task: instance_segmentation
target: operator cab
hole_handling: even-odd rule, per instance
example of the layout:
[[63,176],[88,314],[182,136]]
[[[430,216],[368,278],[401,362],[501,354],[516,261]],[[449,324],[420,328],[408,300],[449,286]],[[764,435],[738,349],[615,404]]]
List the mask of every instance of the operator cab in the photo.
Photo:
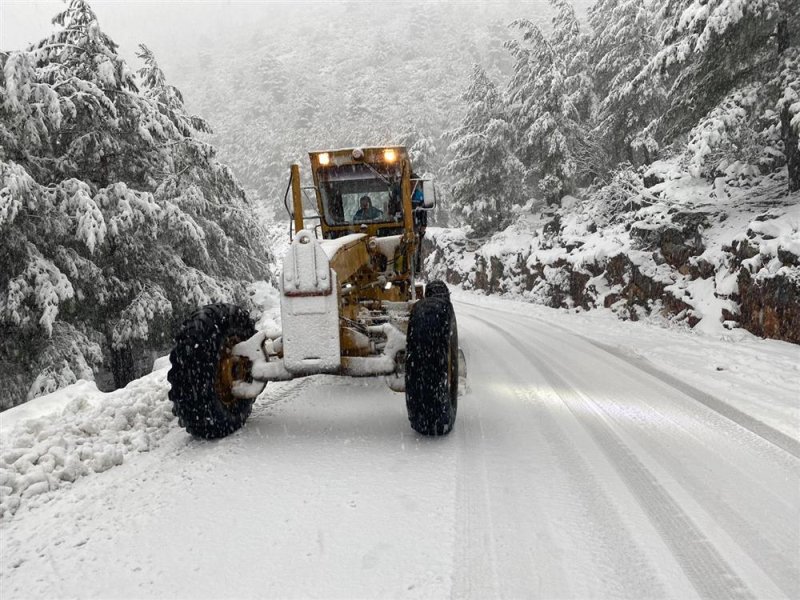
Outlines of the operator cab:
[[410,198],[411,180],[411,166],[406,149],[401,146],[369,147],[322,151],[310,153],[314,187],[316,191],[322,238],[332,239],[355,233],[362,233],[376,237],[403,235],[411,236],[413,223]]
[[[361,224],[392,225],[388,229],[403,228],[403,210],[401,180],[402,173],[399,165],[384,165],[350,164],[348,165],[320,167],[318,172],[323,218],[328,227],[345,226],[355,226],[355,231],[359,230]],[[388,235],[384,227],[379,227],[380,234]]]

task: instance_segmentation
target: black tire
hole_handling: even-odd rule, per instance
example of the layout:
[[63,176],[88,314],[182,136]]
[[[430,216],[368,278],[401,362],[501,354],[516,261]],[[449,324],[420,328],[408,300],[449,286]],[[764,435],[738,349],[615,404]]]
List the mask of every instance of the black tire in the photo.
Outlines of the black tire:
[[234,305],[226,304],[215,304],[203,307],[190,316],[183,324],[175,340],[175,346],[170,355],[171,367],[168,373],[168,380],[171,385],[169,397],[173,404],[173,413],[178,417],[180,425],[193,435],[201,438],[212,439],[224,437],[242,427],[250,414],[254,400],[235,399],[221,376],[222,359],[235,343],[246,340],[256,333],[255,326],[246,311]]
[[425,288],[425,298],[442,298],[450,302],[450,293],[446,283],[440,280],[435,280],[428,283]]
[[451,303],[440,297],[427,297],[414,304],[410,317],[407,336],[406,373],[406,401],[409,420],[412,428],[421,434],[433,436],[445,435],[451,431],[456,420],[458,389],[458,337],[456,319]]

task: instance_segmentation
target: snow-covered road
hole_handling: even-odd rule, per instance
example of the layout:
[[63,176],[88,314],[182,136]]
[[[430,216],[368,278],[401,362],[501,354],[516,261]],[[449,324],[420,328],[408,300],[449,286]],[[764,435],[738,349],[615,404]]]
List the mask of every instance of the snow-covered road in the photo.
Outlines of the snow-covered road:
[[[267,386],[244,429],[217,443],[193,440],[165,416],[145,452],[125,448],[122,464],[25,500],[17,512],[0,522],[2,598],[55,597],[143,598],[356,597],[552,598],[557,597],[800,598],[800,448],[793,423],[782,429],[617,348],[566,331],[569,316],[550,319],[546,310],[525,311],[514,303],[480,303],[463,296],[457,303],[460,339],[469,366],[468,391],[461,398],[455,431],[443,439],[425,439],[408,427],[403,397],[388,391],[382,381],[319,377]],[[108,400],[122,404],[146,393],[157,408],[167,398],[164,369]],[[756,341],[754,348],[778,349],[782,372],[799,356],[794,345]],[[797,370],[774,384],[779,391],[798,383]],[[4,433],[3,452],[10,452],[21,437]],[[28,431],[57,427],[59,417],[53,416]],[[736,365],[735,346],[730,343],[731,365]],[[765,401],[772,391],[762,386]]]

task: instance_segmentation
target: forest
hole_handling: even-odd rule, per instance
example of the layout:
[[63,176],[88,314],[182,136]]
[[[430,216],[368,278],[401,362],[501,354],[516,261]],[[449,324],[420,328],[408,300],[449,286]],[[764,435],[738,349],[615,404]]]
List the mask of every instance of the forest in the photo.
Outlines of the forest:
[[785,196],[800,189],[800,13],[797,0],[600,0],[593,4],[551,0],[547,11],[529,15],[519,3],[482,3],[468,12],[457,3],[410,3],[403,10],[350,3],[323,5],[313,20],[291,12],[280,23],[254,22],[250,28],[198,40],[202,48],[158,58],[145,44],[135,49],[136,64],[129,64],[86,0],[69,0],[54,20],[54,33],[28,48],[0,51],[0,408],[11,406],[82,379],[95,379],[107,389],[123,386],[149,368],[153,358],[169,347],[176,327],[194,308],[213,301],[234,301],[249,307],[248,284],[274,278],[275,263],[267,229],[276,219],[285,231],[282,203],[290,163],[314,148],[393,143],[408,145],[418,170],[436,174],[443,197],[435,221],[462,230],[468,239],[484,240],[508,227],[525,207],[558,206],[566,195],[603,200],[609,211],[623,210],[627,200],[646,190],[649,165],[668,159],[693,178],[745,191],[767,178],[777,179]]
[[358,3],[330,4],[318,21],[287,15],[276,32],[266,21],[253,23],[252,29],[203,40],[199,52],[171,58],[182,66],[179,86],[187,91],[192,108],[219,126],[212,140],[245,187],[269,207],[279,207],[286,180],[286,165],[314,148],[387,143],[407,144],[423,169],[435,173],[450,197],[439,224],[470,225],[478,236],[502,230],[512,219],[509,208],[535,198],[552,203],[579,188],[599,188],[663,157],[681,155],[687,170],[710,179],[723,174],[742,182],[788,167],[791,190],[800,185],[797,150],[798,112],[798,5],[797,1],[601,0],[594,4],[557,0],[544,12],[534,3],[528,15],[519,3],[486,3],[478,10],[462,11],[457,3],[409,3],[404,11],[364,11]]

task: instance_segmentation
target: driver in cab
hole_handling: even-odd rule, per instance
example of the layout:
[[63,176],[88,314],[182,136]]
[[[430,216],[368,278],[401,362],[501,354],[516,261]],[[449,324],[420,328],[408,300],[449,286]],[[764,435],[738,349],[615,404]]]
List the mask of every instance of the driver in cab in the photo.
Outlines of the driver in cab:
[[353,218],[354,221],[372,221],[383,217],[383,211],[373,206],[370,196],[365,195],[360,198],[360,209],[355,214]]

